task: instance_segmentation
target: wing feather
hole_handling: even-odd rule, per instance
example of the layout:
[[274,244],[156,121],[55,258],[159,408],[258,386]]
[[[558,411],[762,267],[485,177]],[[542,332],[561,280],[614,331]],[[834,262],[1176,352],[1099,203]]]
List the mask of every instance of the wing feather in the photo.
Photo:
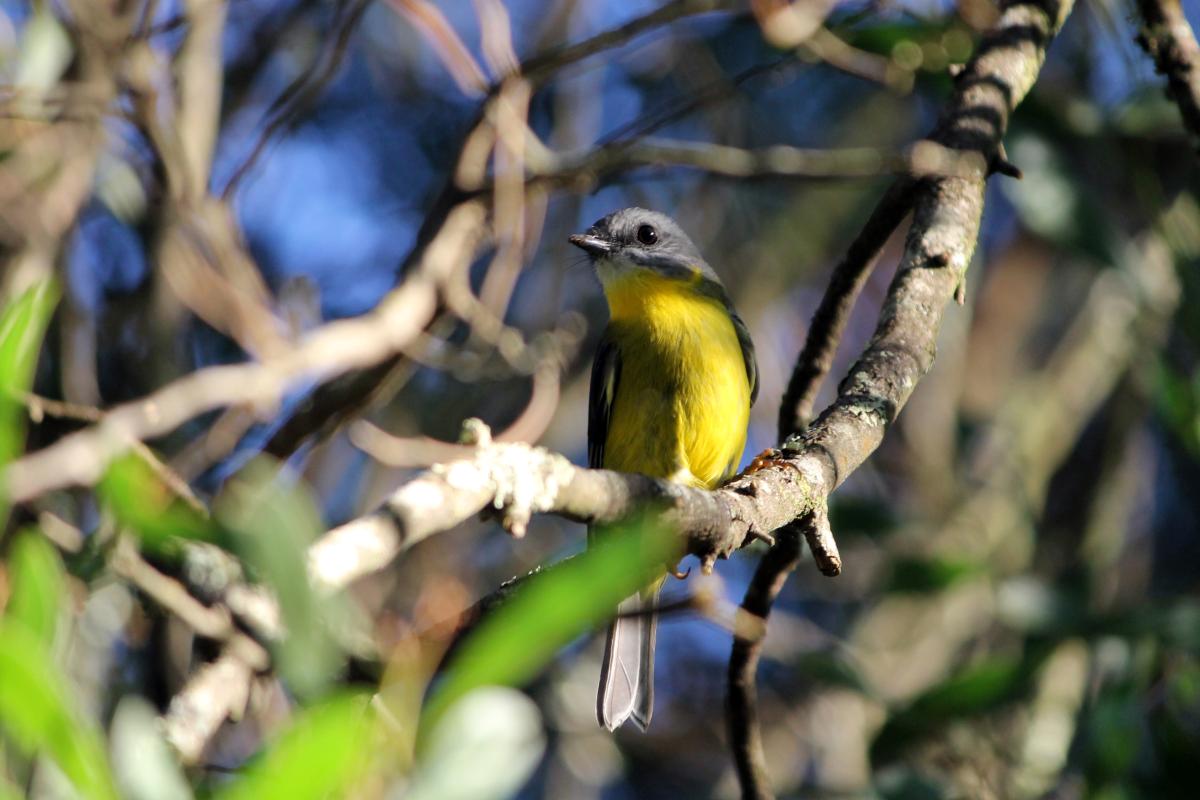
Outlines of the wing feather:
[[757,398],[759,388],[758,381],[756,357],[754,346],[747,326],[731,305],[727,306],[741,350],[743,359],[750,388],[750,405],[753,406]]
[[603,466],[604,451],[620,374],[620,349],[610,329],[606,329],[599,344],[593,362],[590,387],[588,427],[588,455],[589,467],[598,468]]

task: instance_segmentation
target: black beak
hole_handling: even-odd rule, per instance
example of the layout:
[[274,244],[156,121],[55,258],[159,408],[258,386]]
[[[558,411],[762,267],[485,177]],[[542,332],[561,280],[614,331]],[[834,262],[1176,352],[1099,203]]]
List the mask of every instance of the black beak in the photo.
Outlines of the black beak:
[[569,237],[569,241],[576,246],[582,249],[590,255],[594,257],[598,257],[611,252],[612,248],[611,244],[607,241],[592,235],[584,234],[574,234]]

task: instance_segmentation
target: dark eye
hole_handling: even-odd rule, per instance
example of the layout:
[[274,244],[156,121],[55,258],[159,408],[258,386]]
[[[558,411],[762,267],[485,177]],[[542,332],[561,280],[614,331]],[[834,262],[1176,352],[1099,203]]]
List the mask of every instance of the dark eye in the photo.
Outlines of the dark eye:
[[638,229],[636,235],[639,242],[645,245],[654,245],[658,240],[658,235],[654,228],[650,225],[641,225]]

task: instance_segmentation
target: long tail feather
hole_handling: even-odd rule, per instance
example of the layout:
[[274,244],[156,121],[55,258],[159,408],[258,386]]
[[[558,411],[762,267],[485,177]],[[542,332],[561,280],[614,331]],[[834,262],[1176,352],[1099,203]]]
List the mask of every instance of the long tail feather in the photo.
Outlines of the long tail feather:
[[618,616],[609,627],[601,672],[597,704],[598,721],[611,732],[630,718],[643,731],[649,726],[653,710],[654,653],[658,614],[645,611],[656,602],[657,588],[625,599],[618,607]]

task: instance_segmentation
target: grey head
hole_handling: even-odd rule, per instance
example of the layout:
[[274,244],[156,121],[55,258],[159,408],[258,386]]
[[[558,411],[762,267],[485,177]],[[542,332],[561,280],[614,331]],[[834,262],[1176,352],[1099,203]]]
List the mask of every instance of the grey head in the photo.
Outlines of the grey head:
[[697,247],[674,220],[662,213],[635,207],[631,207],[611,213],[599,220],[584,233],[570,236],[569,241],[588,253],[602,280],[627,270],[641,268],[655,271],[666,277],[680,279],[694,279],[697,271],[708,281],[720,284],[717,275],[702,257]]

